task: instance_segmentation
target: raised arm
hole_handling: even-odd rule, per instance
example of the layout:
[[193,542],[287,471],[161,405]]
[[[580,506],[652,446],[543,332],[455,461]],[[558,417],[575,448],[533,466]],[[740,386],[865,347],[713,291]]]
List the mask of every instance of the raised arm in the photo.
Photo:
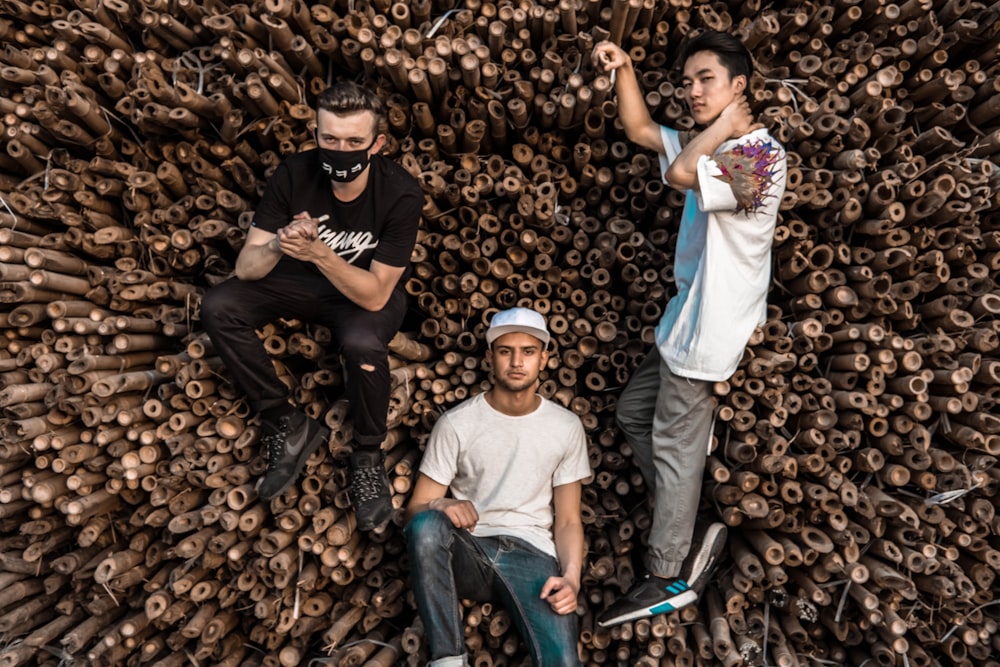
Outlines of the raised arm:
[[553,536],[562,573],[560,577],[550,577],[545,583],[541,592],[541,597],[547,600],[554,611],[560,614],[568,614],[575,611],[581,583],[584,549],[584,537],[581,516],[581,482],[579,481],[553,487],[554,517]]
[[594,64],[598,71],[614,73],[619,115],[627,137],[636,144],[660,152],[664,150],[660,132],[660,127],[650,116],[630,58],[619,46],[607,41],[602,41],[595,46],[592,52]]

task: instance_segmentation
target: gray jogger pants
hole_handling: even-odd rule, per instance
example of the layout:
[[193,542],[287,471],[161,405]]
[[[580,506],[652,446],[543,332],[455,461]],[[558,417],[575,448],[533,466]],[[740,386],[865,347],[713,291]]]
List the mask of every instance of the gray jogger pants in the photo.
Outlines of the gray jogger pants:
[[703,473],[711,439],[715,402],[712,390],[712,382],[681,377],[672,372],[654,347],[637,368],[617,402],[616,420],[632,450],[635,461],[652,493],[652,523],[646,564],[652,574],[665,577],[676,577],[690,548],[700,497]]

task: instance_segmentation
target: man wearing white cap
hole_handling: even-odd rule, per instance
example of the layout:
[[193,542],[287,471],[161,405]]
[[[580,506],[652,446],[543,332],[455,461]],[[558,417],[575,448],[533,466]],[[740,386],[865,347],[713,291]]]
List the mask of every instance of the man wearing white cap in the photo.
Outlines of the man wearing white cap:
[[547,362],[549,334],[543,316],[525,307],[496,312],[485,337],[489,346],[486,357],[493,367],[494,386],[444,413],[433,427],[407,513],[406,532],[415,600],[425,628],[432,667],[467,667],[461,599],[499,602],[510,614],[537,667],[578,666],[576,611],[584,551],[581,515],[581,481],[591,476],[583,427],[578,416],[536,393],[539,375]]

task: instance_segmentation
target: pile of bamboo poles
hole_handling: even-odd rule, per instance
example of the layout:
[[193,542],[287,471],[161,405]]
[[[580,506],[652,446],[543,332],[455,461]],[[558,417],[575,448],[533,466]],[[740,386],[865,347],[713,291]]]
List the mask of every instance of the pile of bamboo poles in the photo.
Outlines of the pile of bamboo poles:
[[[387,461],[396,507],[406,503],[429,429],[442,411],[485,387],[483,332],[494,310],[524,304],[546,313],[556,344],[540,390],[581,416],[595,475],[583,491],[588,559],[579,605],[585,665],[753,665],[762,664],[997,665],[1000,421],[995,414],[1000,374],[1000,222],[1000,6],[965,0],[845,0],[776,10],[761,3],[624,0],[499,1],[271,0],[233,4],[210,0],[68,0],[46,3],[0,0],[0,304],[0,665],[297,666],[318,655],[337,665],[419,665],[428,661],[422,626],[409,601],[403,537],[397,523],[377,535],[356,532],[342,462],[351,434],[339,360],[327,350],[328,331],[297,321],[279,321],[259,332],[298,405],[333,428],[330,447],[314,454],[298,482],[268,506],[252,490],[261,469],[255,420],[200,327],[197,310],[204,290],[229,276],[266,177],[284,155],[312,146],[314,95],[335,78],[352,77],[377,87],[389,102],[388,152],[419,180],[426,196],[409,291],[412,315],[392,346],[393,383]],[[614,425],[615,398],[652,342],[653,329],[673,288],[672,252],[683,195],[661,185],[656,157],[630,145],[621,129],[612,82],[589,64],[592,45],[608,37],[630,51],[655,119],[688,128],[672,58],[686,34],[702,27],[738,32],[755,54],[754,110],[789,151],[789,179],[776,234],[768,322],[755,333],[737,373],[716,387],[720,408],[703,496],[704,511],[730,525],[729,553],[699,606],[610,629],[597,628],[595,616],[632,583],[649,520],[642,479]],[[466,604],[466,639],[474,665],[522,665],[526,656],[506,612],[487,602]]]

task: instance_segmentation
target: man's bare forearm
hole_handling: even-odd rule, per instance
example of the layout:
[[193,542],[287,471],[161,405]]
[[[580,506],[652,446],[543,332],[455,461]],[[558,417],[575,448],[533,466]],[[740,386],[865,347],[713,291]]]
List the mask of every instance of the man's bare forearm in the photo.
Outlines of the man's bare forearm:
[[639,145],[659,152],[663,149],[659,126],[651,117],[629,55],[619,46],[607,41],[597,44],[592,55],[595,65],[601,71],[610,72],[615,86],[620,120],[628,138]]
[[554,540],[563,577],[572,582],[579,591],[581,583],[584,546],[584,537],[582,523],[568,522],[564,524],[557,524],[554,529]]
[[263,278],[276,266],[282,255],[278,242],[278,237],[274,236],[269,242],[251,246],[245,246],[241,251],[237,259],[235,270],[236,276],[242,280],[257,280]]
[[698,162],[702,156],[711,156],[729,137],[731,132],[727,124],[717,120],[701,132],[691,137],[668,169],[667,178],[672,187],[680,189],[689,189],[695,187],[697,183],[697,168]]
[[727,140],[737,138],[762,126],[755,122],[751,113],[748,99],[744,96],[739,96],[729,103],[720,115],[701,132],[691,137],[680,153],[667,170],[666,177],[672,187],[683,189],[697,187],[697,166],[701,156],[711,156]]

